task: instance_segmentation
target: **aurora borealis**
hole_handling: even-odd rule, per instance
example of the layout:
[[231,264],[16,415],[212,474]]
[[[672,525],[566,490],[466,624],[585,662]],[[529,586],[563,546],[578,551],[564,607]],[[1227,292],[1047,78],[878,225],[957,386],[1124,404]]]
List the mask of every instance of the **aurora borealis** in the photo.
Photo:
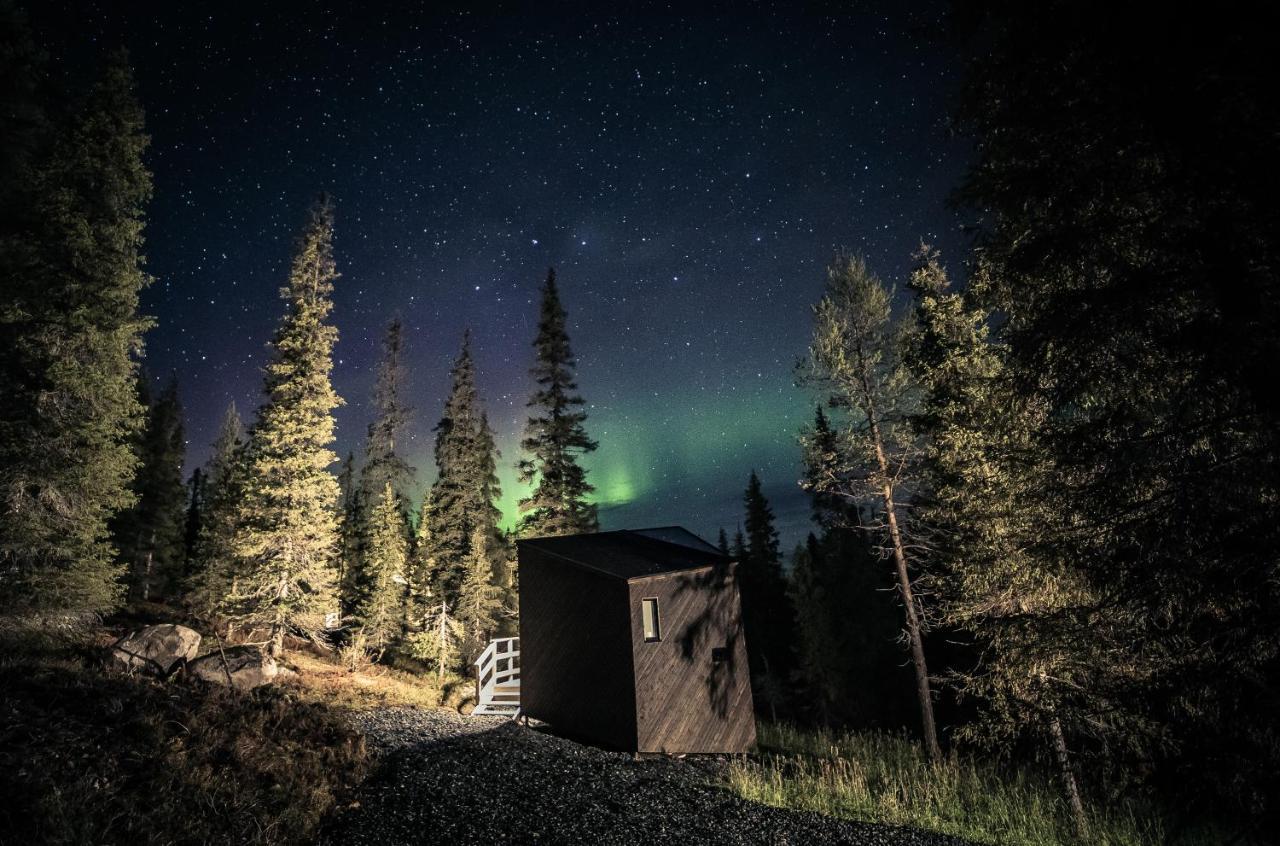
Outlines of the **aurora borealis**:
[[587,460],[605,528],[677,522],[707,536],[736,525],[747,474],[759,470],[788,546],[806,531],[807,507],[798,487],[797,428],[811,418],[814,398],[794,385],[793,363],[804,352],[827,258],[841,245],[861,251],[885,277],[900,278],[921,238],[959,256],[960,221],[944,202],[963,169],[964,148],[947,137],[945,117],[956,71],[949,46],[934,35],[941,12],[928,3],[909,14],[869,5],[854,13],[753,4],[750,9],[647,5],[605,15],[594,5],[495,6],[485,12],[370,4],[348,9],[284,3],[250,7],[120,6],[52,3],[32,15],[59,19],[69,41],[128,43],[148,119],[155,187],[145,250],[155,282],[143,302],[158,324],[148,335],[145,365],[156,380],[178,371],[187,415],[188,468],[203,461],[226,403],[253,411],[294,233],[318,190],[336,197],[339,270],[334,319],[340,331],[334,379],[347,404],[339,412],[339,451],[360,450],[381,329],[394,313],[403,316],[415,416],[410,453],[422,487],[430,481],[431,432],[464,328],[472,328],[479,381],[502,450],[503,512],[511,520],[539,284],[551,264],[557,268],[597,452]]

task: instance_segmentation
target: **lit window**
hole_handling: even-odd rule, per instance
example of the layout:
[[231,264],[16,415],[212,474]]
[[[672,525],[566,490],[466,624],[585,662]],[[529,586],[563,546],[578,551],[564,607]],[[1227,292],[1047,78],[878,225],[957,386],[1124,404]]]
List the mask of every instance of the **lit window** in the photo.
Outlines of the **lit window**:
[[658,607],[658,602],[656,598],[644,598],[642,602],[642,618],[644,637],[645,642],[655,642],[660,640],[660,625]]

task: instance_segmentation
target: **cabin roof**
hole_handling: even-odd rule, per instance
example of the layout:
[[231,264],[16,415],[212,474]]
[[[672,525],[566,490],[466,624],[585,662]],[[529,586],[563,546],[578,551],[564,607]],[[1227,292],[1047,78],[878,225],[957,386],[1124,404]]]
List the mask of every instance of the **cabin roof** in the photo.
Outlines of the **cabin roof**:
[[619,579],[630,580],[724,564],[729,560],[713,546],[678,525],[648,529],[624,530],[566,536],[519,539],[518,544],[569,562]]

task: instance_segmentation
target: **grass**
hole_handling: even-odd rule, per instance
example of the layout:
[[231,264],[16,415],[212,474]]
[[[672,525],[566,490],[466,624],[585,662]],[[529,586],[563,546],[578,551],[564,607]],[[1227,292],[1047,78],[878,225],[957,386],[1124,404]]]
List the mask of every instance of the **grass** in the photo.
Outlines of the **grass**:
[[[730,788],[743,798],[775,806],[806,810],[859,821],[908,826],[951,834],[980,842],[1029,846],[1066,846],[1080,843],[1054,781],[1025,770],[1006,770],[955,754],[937,768],[927,761],[916,742],[902,736],[880,733],[805,732],[792,726],[764,724],[760,730],[760,756],[732,764],[728,775]],[[1150,808],[1130,801],[1091,809],[1089,843],[1098,846],[1153,846],[1170,842],[1161,816]],[[1219,842],[1207,839],[1179,841],[1185,843]]]
[[282,663],[299,674],[286,684],[296,691],[301,699],[343,709],[358,710],[396,706],[460,708],[474,699],[474,681],[454,675],[447,676],[441,684],[433,673],[420,674],[385,665],[366,665],[353,671],[329,658],[304,650],[286,653]]

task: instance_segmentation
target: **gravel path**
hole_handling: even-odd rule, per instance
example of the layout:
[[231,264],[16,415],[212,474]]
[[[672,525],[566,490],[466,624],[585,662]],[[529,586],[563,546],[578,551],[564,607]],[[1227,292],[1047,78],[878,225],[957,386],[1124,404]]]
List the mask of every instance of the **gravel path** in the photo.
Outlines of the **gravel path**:
[[380,769],[361,790],[358,806],[341,814],[322,842],[336,846],[419,844],[627,844],[851,844],[855,846],[969,846],[957,838],[913,830],[840,821],[810,813],[776,809],[748,802],[710,784],[718,764],[714,759],[640,760],[574,743],[500,718],[464,717],[446,710],[398,708],[360,713],[354,720],[382,761]]

